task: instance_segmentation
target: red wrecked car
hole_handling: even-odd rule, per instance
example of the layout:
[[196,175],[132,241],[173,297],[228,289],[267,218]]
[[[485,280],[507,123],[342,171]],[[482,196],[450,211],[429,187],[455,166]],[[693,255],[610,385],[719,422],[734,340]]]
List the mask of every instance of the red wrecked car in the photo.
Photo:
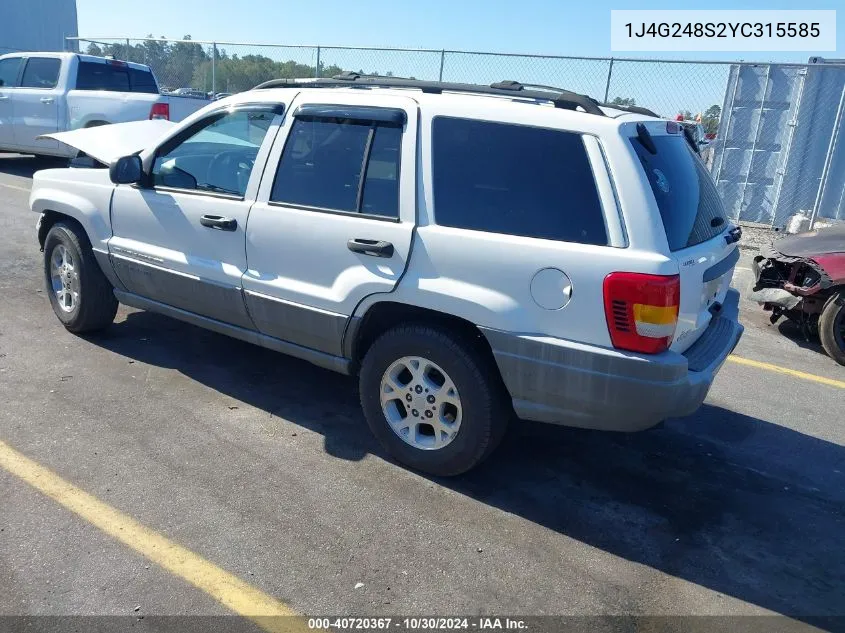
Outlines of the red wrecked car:
[[776,241],[754,258],[753,265],[756,283],[750,298],[762,304],[764,309],[773,312],[770,319],[773,324],[783,316],[797,323],[806,335],[817,334],[827,354],[840,364],[845,365],[845,226],[836,226],[789,236]]

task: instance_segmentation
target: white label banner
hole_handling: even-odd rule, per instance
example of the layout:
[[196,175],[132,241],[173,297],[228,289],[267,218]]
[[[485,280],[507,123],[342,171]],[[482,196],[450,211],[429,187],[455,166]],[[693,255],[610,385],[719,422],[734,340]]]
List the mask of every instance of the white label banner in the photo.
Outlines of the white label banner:
[[703,51],[720,52],[759,51],[778,52],[801,51],[811,52],[836,51],[836,10],[611,10],[611,50],[615,52],[630,51]]

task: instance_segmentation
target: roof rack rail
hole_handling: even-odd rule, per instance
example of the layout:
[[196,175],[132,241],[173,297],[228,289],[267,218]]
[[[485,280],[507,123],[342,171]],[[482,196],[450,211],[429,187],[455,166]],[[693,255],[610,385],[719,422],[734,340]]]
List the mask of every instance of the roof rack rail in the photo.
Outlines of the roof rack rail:
[[609,103],[600,103],[599,105],[603,107],[613,108],[627,112],[660,118],[665,118],[649,109],[638,106],[632,106]]
[[271,80],[258,85],[253,89],[264,89],[286,87],[333,87],[354,85],[364,87],[405,88],[418,89],[425,93],[440,94],[445,91],[521,98],[548,101],[558,108],[575,110],[579,107],[589,114],[605,116],[597,101],[588,96],[552,87],[525,85],[515,81],[504,81],[495,83],[488,86],[475,84],[417,80],[415,79],[367,75],[351,72],[345,72],[328,79],[314,79],[306,82],[287,79]]

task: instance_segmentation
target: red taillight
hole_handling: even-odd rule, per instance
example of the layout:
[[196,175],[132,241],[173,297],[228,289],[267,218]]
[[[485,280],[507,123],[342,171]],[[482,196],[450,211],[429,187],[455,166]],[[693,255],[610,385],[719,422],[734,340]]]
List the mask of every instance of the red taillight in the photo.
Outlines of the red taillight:
[[152,106],[149,117],[149,119],[162,119],[169,120],[169,103],[154,103]]
[[644,353],[660,353],[669,347],[676,328],[680,295],[680,280],[678,275],[666,276],[624,272],[614,272],[605,277],[603,289],[606,317],[612,343],[615,348]]

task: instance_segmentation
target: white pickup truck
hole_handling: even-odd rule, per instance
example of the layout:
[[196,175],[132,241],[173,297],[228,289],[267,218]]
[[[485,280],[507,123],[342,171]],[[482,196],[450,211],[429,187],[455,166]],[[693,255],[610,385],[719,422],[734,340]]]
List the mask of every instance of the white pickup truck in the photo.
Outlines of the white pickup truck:
[[72,157],[77,155],[77,150],[54,139],[41,137],[48,134],[108,124],[157,118],[180,121],[208,103],[203,100],[162,95],[155,77],[150,68],[140,64],[74,53],[40,53],[17,53],[0,56],[0,152],[5,151],[49,156]]

